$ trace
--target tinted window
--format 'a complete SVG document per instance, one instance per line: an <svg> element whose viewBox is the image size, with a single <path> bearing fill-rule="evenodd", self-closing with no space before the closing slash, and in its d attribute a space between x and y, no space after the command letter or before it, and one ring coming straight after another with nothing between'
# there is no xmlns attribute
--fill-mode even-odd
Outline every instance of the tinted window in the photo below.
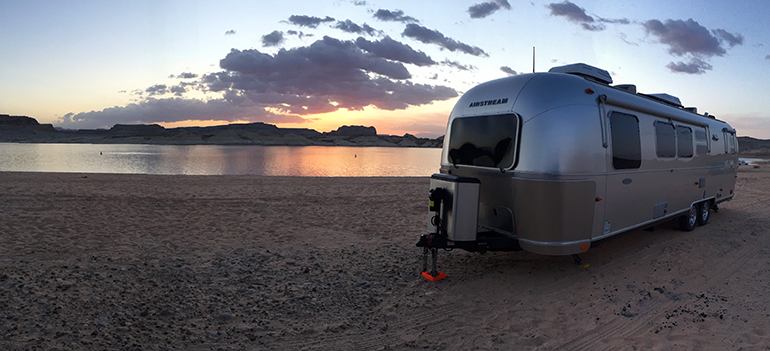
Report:
<svg viewBox="0 0 770 351"><path fill-rule="evenodd" d="M677 132L677 153L679 157L693 157L693 137L692 130L688 127L678 125L676 128Z"/></svg>
<svg viewBox="0 0 770 351"><path fill-rule="evenodd" d="M456 165L460 164L485 167L508 168L514 164L515 150L519 119L514 113L505 115L485 116L458 118L453 120L451 127L450 134L448 157L450 162Z"/></svg>
<svg viewBox="0 0 770 351"><path fill-rule="evenodd" d="M641 151L640 134L638 120L635 116L617 112L613 112L610 116L610 122L612 151L613 167L616 169L632 169L639 168L641 164Z"/></svg>
<svg viewBox="0 0 770 351"><path fill-rule="evenodd" d="M661 122L655 122L656 138L656 153L658 157L676 157L676 139L674 125L669 123Z"/></svg>

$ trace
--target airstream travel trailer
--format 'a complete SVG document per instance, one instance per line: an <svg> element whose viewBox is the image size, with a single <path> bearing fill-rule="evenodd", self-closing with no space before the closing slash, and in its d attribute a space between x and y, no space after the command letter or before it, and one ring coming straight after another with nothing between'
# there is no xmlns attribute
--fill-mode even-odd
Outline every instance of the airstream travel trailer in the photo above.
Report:
<svg viewBox="0 0 770 351"><path fill-rule="evenodd" d="M698 114L696 108L682 106L678 98L667 94L637 94L635 85L612 85L612 79L607 71L583 63L552 68L548 73L523 74L483 83L469 90L460 98L449 117L442 155L440 173L431 176L428 233L421 236L418 246L425 248L425 263L429 248L435 254L437 248L458 248L470 251L523 250L546 255L575 255L586 251L596 241L668 220L678 219L681 229L688 231L707 223L711 210L716 210L720 202L732 200L738 163L735 129L707 113Z"/></svg>

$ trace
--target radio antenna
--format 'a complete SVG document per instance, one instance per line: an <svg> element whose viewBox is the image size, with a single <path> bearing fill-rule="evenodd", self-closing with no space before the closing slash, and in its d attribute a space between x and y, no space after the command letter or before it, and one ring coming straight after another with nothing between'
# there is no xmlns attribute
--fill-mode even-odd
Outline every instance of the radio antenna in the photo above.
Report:
<svg viewBox="0 0 770 351"><path fill-rule="evenodd" d="M533 73L535 73L535 46L533 46Z"/></svg>

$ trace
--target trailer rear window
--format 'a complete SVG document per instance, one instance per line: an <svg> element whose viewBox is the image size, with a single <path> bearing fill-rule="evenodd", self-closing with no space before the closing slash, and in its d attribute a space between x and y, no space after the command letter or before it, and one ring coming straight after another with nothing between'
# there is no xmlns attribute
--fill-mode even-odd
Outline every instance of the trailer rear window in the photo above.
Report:
<svg viewBox="0 0 770 351"><path fill-rule="evenodd" d="M641 167L641 151L640 134L638 120L635 116L617 112L613 112L610 116L610 122L612 149L612 160L614 169L635 169Z"/></svg>
<svg viewBox="0 0 770 351"><path fill-rule="evenodd" d="M514 114L505 114L503 115L483 116L459 118L454 119L451 125L448 156L450 163L457 165L468 165L484 167L509 168L513 166L515 158L515 150L519 124L519 117Z"/></svg>

